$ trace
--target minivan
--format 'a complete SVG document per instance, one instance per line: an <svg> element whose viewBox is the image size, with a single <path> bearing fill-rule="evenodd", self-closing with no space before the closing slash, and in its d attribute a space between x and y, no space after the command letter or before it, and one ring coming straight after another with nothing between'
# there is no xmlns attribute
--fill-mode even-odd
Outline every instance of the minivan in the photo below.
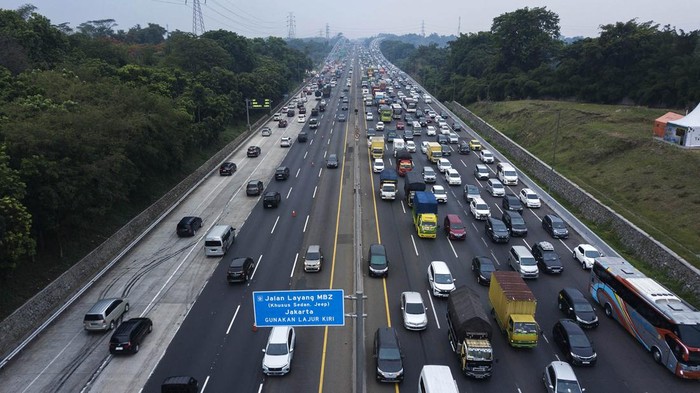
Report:
<svg viewBox="0 0 700 393"><path fill-rule="evenodd" d="M379 327L375 333L373 355L376 360L376 377L379 382L399 382L403 380L404 374L404 370L402 360L403 356L397 334L395 329L390 327Z"/></svg>
<svg viewBox="0 0 700 393"><path fill-rule="evenodd" d="M454 214L447 214L444 221L444 229L449 239L454 240L466 240L466 229L464 225L458 215Z"/></svg>
<svg viewBox="0 0 700 393"><path fill-rule="evenodd" d="M120 324L111 337L109 344L109 349L110 353L115 354L131 353L135 354L139 351L141 343L145 336L151 332L153 324L150 318L132 318Z"/></svg>
<svg viewBox="0 0 700 393"><path fill-rule="evenodd" d="M179 237L190 237L195 235L196 231L202 227L202 220L200 217L192 216L186 216L181 219L176 228L176 232Z"/></svg>
<svg viewBox="0 0 700 393"><path fill-rule="evenodd" d="M418 382L418 393L460 393L456 382L452 374L449 366L441 365L424 365L421 371Z"/></svg>
<svg viewBox="0 0 700 393"><path fill-rule="evenodd" d="M84 317L84 329L90 331L98 331L111 330L115 327L116 323L125 313L129 311L129 304L127 299L123 298L105 298L97 301Z"/></svg>
<svg viewBox="0 0 700 393"><path fill-rule="evenodd" d="M218 225L211 228L205 239L205 243L204 247L206 256L223 256L235 240L235 229L228 225Z"/></svg>
<svg viewBox="0 0 700 393"><path fill-rule="evenodd" d="M386 250L384 246L380 244L371 244L369 249L368 258L368 267L370 276L381 276L388 277L388 266L389 262L387 258Z"/></svg>
<svg viewBox="0 0 700 393"><path fill-rule="evenodd" d="M539 270L535 258L525 246L521 246L512 246L508 255L508 261L511 267L524 278L537 278L539 274Z"/></svg>
<svg viewBox="0 0 700 393"><path fill-rule="evenodd" d="M497 166L497 176L500 181L505 185L518 185L518 176L516 171L510 164L506 163L499 163Z"/></svg>
<svg viewBox="0 0 700 393"><path fill-rule="evenodd" d="M291 363L294 355L295 339L295 332L294 327L288 326L274 326L271 331L266 347L263 350L264 354L262 362L262 367L264 375L286 375L291 369Z"/></svg>
<svg viewBox="0 0 700 393"><path fill-rule="evenodd" d="M306 253L304 257L304 271L309 272L320 272L323 258L323 256L321 252L320 245L309 245L307 249Z"/></svg>
<svg viewBox="0 0 700 393"><path fill-rule="evenodd" d="M517 236L522 237L527 236L528 229L524 220L521 214L515 211L505 210L502 216L502 219L509 231L511 236Z"/></svg>

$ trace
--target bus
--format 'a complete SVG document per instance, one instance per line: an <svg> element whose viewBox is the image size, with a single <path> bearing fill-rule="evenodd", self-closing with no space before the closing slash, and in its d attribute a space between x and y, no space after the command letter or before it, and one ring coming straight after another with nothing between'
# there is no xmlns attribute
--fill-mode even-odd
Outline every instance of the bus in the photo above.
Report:
<svg viewBox="0 0 700 393"><path fill-rule="evenodd" d="M416 109L417 107L416 103L414 99L410 97L405 97L403 100L403 109L404 109L406 113L416 113Z"/></svg>
<svg viewBox="0 0 700 393"><path fill-rule="evenodd" d="M616 320L652 354L654 360L663 365L677 376L688 379L700 379L700 311L681 299L657 282L646 276L623 259L615 257L600 257L595 260L592 270L589 290L592 297L603 309L606 315Z"/></svg>
<svg viewBox="0 0 700 393"><path fill-rule="evenodd" d="M379 115L380 119L379 120L385 123L388 123L392 121L392 109L390 106L386 105L381 105L379 111Z"/></svg>
<svg viewBox="0 0 700 393"><path fill-rule="evenodd" d="M392 111L392 118L398 120L399 120L403 117L402 116L403 109L401 105L397 103L395 103L391 105Z"/></svg>

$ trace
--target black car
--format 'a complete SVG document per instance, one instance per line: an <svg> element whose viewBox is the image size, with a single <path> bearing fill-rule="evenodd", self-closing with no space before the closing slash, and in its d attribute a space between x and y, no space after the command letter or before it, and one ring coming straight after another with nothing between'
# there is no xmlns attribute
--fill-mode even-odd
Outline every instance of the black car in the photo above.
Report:
<svg viewBox="0 0 700 393"><path fill-rule="evenodd" d="M284 166L281 166L276 169L275 174L275 179L278 180L286 180L288 179L290 175L290 171L288 167Z"/></svg>
<svg viewBox="0 0 700 393"><path fill-rule="evenodd" d="M384 246L380 244L371 244L369 249L368 258L368 268L370 276L381 276L388 277L388 266L389 262L387 258L386 250Z"/></svg>
<svg viewBox="0 0 700 393"><path fill-rule="evenodd" d="M152 321L148 318L132 318L123 322L122 322L113 334L109 343L109 350L111 354L136 353L140 350L140 345L144 337L152 331Z"/></svg>
<svg viewBox="0 0 700 393"><path fill-rule="evenodd" d="M490 283L491 273L497 270L492 260L487 257L483 256L477 256L472 259L471 269L477 279L477 283L488 286Z"/></svg>
<svg viewBox="0 0 700 393"><path fill-rule="evenodd" d="M507 243L510 238L510 234L507 227L502 221L498 219L493 217L486 218L485 226L485 230L488 237L490 237L493 242L501 243Z"/></svg>
<svg viewBox="0 0 700 393"><path fill-rule="evenodd" d="M308 138L308 135L306 131L300 131L298 135L298 142L303 143L307 142Z"/></svg>
<svg viewBox="0 0 700 393"><path fill-rule="evenodd" d="M337 155L335 154L330 154L328 157L326 164L327 168L338 168L339 164Z"/></svg>
<svg viewBox="0 0 700 393"><path fill-rule="evenodd" d="M258 157L261 153L261 148L257 146L249 146L247 150L247 157Z"/></svg>
<svg viewBox="0 0 700 393"><path fill-rule="evenodd" d="M519 212L507 210L503 212L502 219L509 231L511 236L516 237L522 237L527 236L527 227L523 218Z"/></svg>
<svg viewBox="0 0 700 393"><path fill-rule="evenodd" d="M279 192L273 191L268 191L270 192L266 192L263 196L263 207L266 208L277 208L279 205L281 201L281 195Z"/></svg>
<svg viewBox="0 0 700 393"><path fill-rule="evenodd" d="M346 111L348 110L348 105L342 105L341 108L341 110Z"/></svg>
<svg viewBox="0 0 700 393"><path fill-rule="evenodd" d="M373 128L368 128L366 134L368 139L369 138L375 136L376 136L376 130Z"/></svg>
<svg viewBox="0 0 700 393"><path fill-rule="evenodd" d="M263 183L262 181L256 180L252 180L247 184L246 189L246 195L251 196L257 196L261 194L262 194L264 188Z"/></svg>
<svg viewBox="0 0 700 393"><path fill-rule="evenodd" d="M548 214L543 217L542 222L542 226L544 230L548 233L554 238L560 238L567 239L569 235L567 227L565 223L562 219L555 215Z"/></svg>
<svg viewBox="0 0 700 393"><path fill-rule="evenodd" d="M457 123L453 123L452 125L452 129L456 132L460 132L462 129L461 125Z"/></svg>
<svg viewBox="0 0 700 393"><path fill-rule="evenodd" d="M303 103L301 103L302 106L299 107L299 109L298 113L301 114L306 114L306 111L307 113L305 106L304 108Z"/></svg>
<svg viewBox="0 0 700 393"><path fill-rule="evenodd" d="M373 355L376 360L376 377L378 381L385 382L398 382L402 381L404 376L402 360L403 356L397 334L395 329L390 327L379 327L375 334Z"/></svg>
<svg viewBox="0 0 700 393"><path fill-rule="evenodd" d="M536 260L540 271L551 274L561 274L563 271L563 267L559 257L551 243L546 241L542 241L535 244L532 249L532 253Z"/></svg>
<svg viewBox="0 0 700 393"><path fill-rule="evenodd" d="M458 149L459 154L468 155L470 154L471 150L467 141L463 140L459 142Z"/></svg>
<svg viewBox="0 0 700 393"><path fill-rule="evenodd" d="M441 143L442 156L444 157L451 156L452 151L450 147L448 145L442 144Z"/></svg>
<svg viewBox="0 0 700 393"><path fill-rule="evenodd" d="M318 108L315 107L311 109L311 116L318 116L319 112Z"/></svg>
<svg viewBox="0 0 700 393"><path fill-rule="evenodd" d="M420 126L424 128L428 126L428 122L424 117L420 117L419 120L418 119Z"/></svg>
<svg viewBox="0 0 700 393"><path fill-rule="evenodd" d="M179 237L190 237L195 235L196 231L202 227L202 218L194 216L186 216L181 219L176 228L176 232Z"/></svg>
<svg viewBox="0 0 700 393"><path fill-rule="evenodd" d="M279 128L283 128L287 127L288 123L287 120L283 119L281 119L280 121L279 119L278 126Z"/></svg>
<svg viewBox="0 0 700 393"><path fill-rule="evenodd" d="M449 136L442 134L438 134L437 137L437 141L439 144L443 144L445 145L449 144Z"/></svg>
<svg viewBox="0 0 700 393"><path fill-rule="evenodd" d="M226 162L222 163L219 169L219 174L222 176L230 176L237 170L237 166L235 163L229 162Z"/></svg>
<svg viewBox="0 0 700 393"><path fill-rule="evenodd" d="M570 364L577 365L594 365L597 359L597 355L590 341L583 330L574 320L568 319L560 319L554 326L552 334L553 340L562 352Z"/></svg>
<svg viewBox="0 0 700 393"><path fill-rule="evenodd" d="M502 199L502 206L504 210L508 210L520 212L524 210L521 202L519 198L515 195L511 193L506 193Z"/></svg>
<svg viewBox="0 0 700 393"><path fill-rule="evenodd" d="M247 282L251 277L254 271L255 267L254 260L250 257L236 257L231 262L227 271L227 280L229 283L238 282Z"/></svg>
<svg viewBox="0 0 700 393"><path fill-rule="evenodd" d="M592 328L598 326L599 322L594 310L590 303L578 289L568 287L561 290L558 296L558 308L569 318L576 321L582 328Z"/></svg>

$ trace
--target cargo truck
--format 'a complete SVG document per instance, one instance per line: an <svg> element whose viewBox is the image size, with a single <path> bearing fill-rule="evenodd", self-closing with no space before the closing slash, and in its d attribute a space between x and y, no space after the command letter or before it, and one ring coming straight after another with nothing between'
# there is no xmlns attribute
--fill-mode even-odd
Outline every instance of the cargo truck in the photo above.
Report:
<svg viewBox="0 0 700 393"><path fill-rule="evenodd" d="M437 216L438 204L434 194L429 192L421 191L415 191L412 209L414 223L417 233L420 238L436 238L437 228Z"/></svg>
<svg viewBox="0 0 700 393"><path fill-rule="evenodd" d="M412 171L407 173L404 182L404 193L407 205L412 208L415 191L426 191L426 185L422 175L417 172Z"/></svg>
<svg viewBox="0 0 700 393"><path fill-rule="evenodd" d="M494 271L491 276L489 291L489 298L494 316L501 331L506 334L509 344L514 347L534 348L537 344L539 332L539 328L535 319L536 303L535 297L519 273L512 271Z"/></svg>
<svg viewBox="0 0 700 393"><path fill-rule="evenodd" d="M370 150L372 158L376 159L379 158L383 158L385 146L384 138L380 136L374 136L370 138Z"/></svg>
<svg viewBox="0 0 700 393"><path fill-rule="evenodd" d="M428 161L432 163L437 163L442 156L442 147L439 143L435 142L429 142L427 148L426 152Z"/></svg>
<svg viewBox="0 0 700 393"><path fill-rule="evenodd" d="M396 170L399 176L405 176L408 172L412 171L414 164L412 158L412 156L406 149L402 149L396 152Z"/></svg>
<svg viewBox="0 0 700 393"><path fill-rule="evenodd" d="M397 189L398 177L396 171L392 168L386 168L380 172L380 182L379 191L381 199L394 200L396 196Z"/></svg>
<svg viewBox="0 0 700 393"><path fill-rule="evenodd" d="M460 367L464 375L480 379L492 376L493 352L490 341L492 334L492 327L482 305L478 294L473 290L465 286L461 286L449 294L447 308L447 317L448 337L452 349L456 354L460 362Z"/></svg>

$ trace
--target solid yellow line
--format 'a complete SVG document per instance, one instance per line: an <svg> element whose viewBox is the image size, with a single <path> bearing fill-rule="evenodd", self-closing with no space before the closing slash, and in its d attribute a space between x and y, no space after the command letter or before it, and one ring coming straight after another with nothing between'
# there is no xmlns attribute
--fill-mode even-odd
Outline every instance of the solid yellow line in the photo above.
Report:
<svg viewBox="0 0 700 393"><path fill-rule="evenodd" d="M333 289L334 274L339 227L339 219L341 207L343 191L343 182L345 166L345 156L347 152L347 139L349 122L346 118L346 125L344 141L344 148L341 169L340 194L339 192L336 220L334 241L333 248L333 253L331 267L331 274L329 286L329 289ZM322 357L318 392L323 393L323 387L328 336L328 325L324 329L324 335L322 353Z"/></svg>

